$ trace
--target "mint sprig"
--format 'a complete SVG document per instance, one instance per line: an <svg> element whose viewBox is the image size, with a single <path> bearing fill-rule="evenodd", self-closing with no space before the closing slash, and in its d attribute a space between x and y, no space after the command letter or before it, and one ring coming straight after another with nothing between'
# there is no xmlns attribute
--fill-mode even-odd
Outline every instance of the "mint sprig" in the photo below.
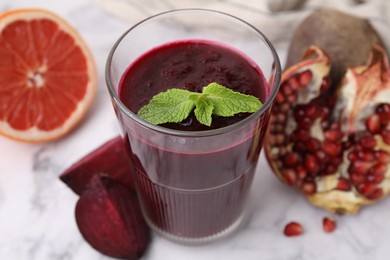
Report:
<svg viewBox="0 0 390 260"><path fill-rule="evenodd" d="M234 91L219 84L214 82L202 88L202 93L193 92L186 90L173 88L155 95L148 104L142 107L138 113L139 116L146 121L156 125L166 123L178 123L186 119L193 110L196 118L199 122L210 127L212 120L212 115L227 117L240 113L246 112L251 113L255 112L263 105L255 96L247 95Z"/></svg>

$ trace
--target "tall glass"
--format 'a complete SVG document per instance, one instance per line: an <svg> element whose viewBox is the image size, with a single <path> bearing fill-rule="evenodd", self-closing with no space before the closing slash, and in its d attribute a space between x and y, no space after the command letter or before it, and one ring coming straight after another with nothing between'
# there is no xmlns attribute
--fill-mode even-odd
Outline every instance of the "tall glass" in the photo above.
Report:
<svg viewBox="0 0 390 260"><path fill-rule="evenodd" d="M238 227L244 216L245 206L262 146L263 137L267 126L271 107L279 87L281 71L278 57L271 43L260 31L244 21L233 16L216 11L197 9L184 9L166 12L149 18L135 25L122 35L112 48L106 64L106 81L115 111L125 139L130 157L137 169L134 178L141 206L146 220L153 230L175 241L193 243L213 240L231 233ZM122 75L135 60L149 50L166 43L189 39L205 39L219 42L239 50L256 63L263 73L267 84L257 87L265 88L266 98L261 109L235 124L217 129L205 131L180 131L153 125L141 119L124 105L118 96L118 89Z"/></svg>

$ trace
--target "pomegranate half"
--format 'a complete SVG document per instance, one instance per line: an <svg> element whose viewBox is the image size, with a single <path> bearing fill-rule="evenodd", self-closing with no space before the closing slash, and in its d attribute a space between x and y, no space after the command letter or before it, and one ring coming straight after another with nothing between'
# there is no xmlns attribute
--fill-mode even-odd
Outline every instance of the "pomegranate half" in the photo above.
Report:
<svg viewBox="0 0 390 260"><path fill-rule="evenodd" d="M357 212L361 206L376 202L390 192L390 72L388 58L384 49L376 45L372 48L367 65L348 69L340 83L330 83L329 76L331 58L321 49L315 46L309 48L301 61L284 71L280 90L276 97L265 139L264 150L271 167L277 176L287 184L299 188L310 202L329 211L341 214Z"/></svg>

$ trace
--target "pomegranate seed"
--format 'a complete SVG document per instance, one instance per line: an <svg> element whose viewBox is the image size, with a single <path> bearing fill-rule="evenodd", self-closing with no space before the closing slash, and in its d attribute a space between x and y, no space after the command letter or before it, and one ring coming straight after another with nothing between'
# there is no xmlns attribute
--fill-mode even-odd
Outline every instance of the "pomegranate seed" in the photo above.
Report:
<svg viewBox="0 0 390 260"><path fill-rule="evenodd" d="M275 98L275 103L278 104L282 104L285 100L285 99L282 93L280 92L279 91Z"/></svg>
<svg viewBox="0 0 390 260"><path fill-rule="evenodd" d="M353 151L349 153L347 157L349 160L349 161L353 162L359 159L358 152L355 152Z"/></svg>
<svg viewBox="0 0 390 260"><path fill-rule="evenodd" d="M293 76L288 79L288 83L291 87L291 89L295 91L299 89L300 87L298 80L300 79L298 79L299 75L298 74L294 74Z"/></svg>
<svg viewBox="0 0 390 260"><path fill-rule="evenodd" d="M295 171L292 169L285 169L283 172L283 177L285 181L288 185L294 185L296 183L297 179Z"/></svg>
<svg viewBox="0 0 390 260"><path fill-rule="evenodd" d="M313 121L313 120L307 117L303 117L305 118L301 119L298 123L301 128L306 129L310 129L311 125L312 127Z"/></svg>
<svg viewBox="0 0 390 260"><path fill-rule="evenodd" d="M375 159L376 157L378 161L382 163L389 163L390 161L390 154L385 151L381 150L379 150L377 151L374 152Z"/></svg>
<svg viewBox="0 0 390 260"><path fill-rule="evenodd" d="M281 113L277 115L276 115L275 119L277 123L278 122L280 124L284 124L286 121L286 114Z"/></svg>
<svg viewBox="0 0 390 260"><path fill-rule="evenodd" d="M340 124L338 123L332 123L332 125L330 127L331 130L340 130L341 128Z"/></svg>
<svg viewBox="0 0 390 260"><path fill-rule="evenodd" d="M325 163L329 161L329 157L324 151L320 150L319 150L315 152L315 155L319 162L320 163Z"/></svg>
<svg viewBox="0 0 390 260"><path fill-rule="evenodd" d="M372 133L375 134L379 133L380 131L380 117L377 115L375 114L368 117L365 122L367 130Z"/></svg>
<svg viewBox="0 0 390 260"><path fill-rule="evenodd" d="M301 235L304 231L304 230L301 224L297 222L291 222L287 224L284 229L284 235L291 237L292 236L297 236Z"/></svg>
<svg viewBox="0 0 390 260"><path fill-rule="evenodd" d="M307 180L302 183L301 188L302 192L307 195L313 195L316 191L316 183L314 181L310 180Z"/></svg>
<svg viewBox="0 0 390 260"><path fill-rule="evenodd" d="M314 104L309 104L306 106L305 113L306 117L307 117L311 119L315 119L317 116L317 110L316 106L312 105Z"/></svg>
<svg viewBox="0 0 390 260"><path fill-rule="evenodd" d="M378 174L385 174L388 168L387 165L388 164L378 163L374 165L369 169L369 173Z"/></svg>
<svg viewBox="0 0 390 260"><path fill-rule="evenodd" d="M296 129L292 134L295 139L295 140L300 141L307 141L309 139L310 135L308 131L304 129Z"/></svg>
<svg viewBox="0 0 390 260"><path fill-rule="evenodd" d="M324 133L324 135L326 140L333 142L339 141L341 139L342 135L340 131L338 130L329 130Z"/></svg>
<svg viewBox="0 0 390 260"><path fill-rule="evenodd" d="M378 184L382 182L383 181L385 177L384 173L374 174L376 173L371 173L367 175L366 178L367 181L374 184Z"/></svg>
<svg viewBox="0 0 390 260"><path fill-rule="evenodd" d="M369 162L371 162L375 160L375 154L370 151L359 151L358 153L357 151L357 156L364 161Z"/></svg>
<svg viewBox="0 0 390 260"><path fill-rule="evenodd" d="M293 92L290 85L286 84L286 86L285 84L283 89L282 87L282 91L285 96L288 96L293 93Z"/></svg>
<svg viewBox="0 0 390 260"><path fill-rule="evenodd" d="M361 183L365 181L366 177L365 174L356 172L352 172L348 175L350 175L350 178L353 184L354 183L356 185Z"/></svg>
<svg viewBox="0 0 390 260"><path fill-rule="evenodd" d="M367 198L372 200L376 200L382 197L383 195L383 190L381 188L378 188L374 189L368 196L367 194Z"/></svg>
<svg viewBox="0 0 390 260"><path fill-rule="evenodd" d="M330 81L329 76L327 76L323 78L320 89L321 92L324 92L328 90L330 83L329 85Z"/></svg>
<svg viewBox="0 0 390 260"><path fill-rule="evenodd" d="M327 120L329 116L329 108L327 107L322 107L320 111L320 118L324 119L322 120ZM327 121L323 121L326 122L328 125L328 122Z"/></svg>
<svg viewBox="0 0 390 260"><path fill-rule="evenodd" d="M305 70L307 71L303 71L299 76L299 80L300 86L304 87L308 85L311 81L313 76L311 71L309 70Z"/></svg>
<svg viewBox="0 0 390 260"><path fill-rule="evenodd" d="M275 136L274 134L275 140L275 145L277 146L282 145L284 144L286 140L286 136L283 134L276 134Z"/></svg>
<svg viewBox="0 0 390 260"><path fill-rule="evenodd" d="M372 183L368 182L365 182L358 184L357 187L358 192L361 193L361 194L366 196L372 193L375 189L375 185Z"/></svg>
<svg viewBox="0 0 390 260"><path fill-rule="evenodd" d="M350 191L351 187L351 186L347 179L344 178L340 178L337 184L336 188L337 190L346 191Z"/></svg>
<svg viewBox="0 0 390 260"><path fill-rule="evenodd" d="M383 125L387 125L389 123L390 119L390 104L381 104L377 106L376 111L376 112L380 119L381 124Z"/></svg>
<svg viewBox="0 0 390 260"><path fill-rule="evenodd" d="M280 112L285 113L290 109L290 104L286 102L284 103L282 103L279 108L280 110Z"/></svg>
<svg viewBox="0 0 390 260"><path fill-rule="evenodd" d="M293 102L294 104L297 99L297 95L296 93L292 93L288 96L287 97L287 102L291 104L292 104Z"/></svg>
<svg viewBox="0 0 390 260"><path fill-rule="evenodd" d="M319 168L319 165L317 160L315 156L309 154L305 156L305 158L304 163L305 167L309 173L314 173L318 172Z"/></svg>
<svg viewBox="0 0 390 260"><path fill-rule="evenodd" d="M314 138L310 138L306 143L305 142L307 150L311 152L315 152L319 150L321 146L321 145L320 141Z"/></svg>
<svg viewBox="0 0 390 260"><path fill-rule="evenodd" d="M306 169L301 165L299 165L296 169L296 174L298 178L299 179L301 180L305 178L307 175Z"/></svg>
<svg viewBox="0 0 390 260"><path fill-rule="evenodd" d="M364 149L373 149L376 145L376 141L374 137L370 135L369 135L362 137L360 141L360 143Z"/></svg>
<svg viewBox="0 0 390 260"><path fill-rule="evenodd" d="M386 129L384 129L383 131L382 129L381 135L384 142L388 145L390 145L390 130Z"/></svg>
<svg viewBox="0 0 390 260"><path fill-rule="evenodd" d="M305 113L304 108L302 105L298 105L294 108L293 115L294 115L294 119L298 122L304 118L305 117Z"/></svg>
<svg viewBox="0 0 390 260"><path fill-rule="evenodd" d="M285 166L290 167L294 166L299 162L299 158L298 154L293 152L294 153L291 153L286 156L284 161L285 165Z"/></svg>
<svg viewBox="0 0 390 260"><path fill-rule="evenodd" d="M341 150L341 145L339 144L325 141L323 144L323 148L324 152L331 156L336 156L340 154Z"/></svg>
<svg viewBox="0 0 390 260"><path fill-rule="evenodd" d="M304 143L302 142L296 142L295 144L294 142L292 149L294 150L292 151L300 152L304 152L306 151L306 147Z"/></svg>
<svg viewBox="0 0 390 260"><path fill-rule="evenodd" d="M338 156L336 157L331 157L330 161L329 161L331 165L338 167L342 162L342 158Z"/></svg>
<svg viewBox="0 0 390 260"><path fill-rule="evenodd" d="M323 217L323 230L328 233L331 233L336 229L337 225L336 221L333 219L329 217L325 217L324 219Z"/></svg>
<svg viewBox="0 0 390 260"><path fill-rule="evenodd" d="M349 167L350 171L366 174L364 173L367 173L370 167L370 163L363 161L358 160L358 161L353 162Z"/></svg>
<svg viewBox="0 0 390 260"><path fill-rule="evenodd" d="M327 165L324 170L323 174L326 175L332 174L336 172L337 171L337 167L333 165Z"/></svg>

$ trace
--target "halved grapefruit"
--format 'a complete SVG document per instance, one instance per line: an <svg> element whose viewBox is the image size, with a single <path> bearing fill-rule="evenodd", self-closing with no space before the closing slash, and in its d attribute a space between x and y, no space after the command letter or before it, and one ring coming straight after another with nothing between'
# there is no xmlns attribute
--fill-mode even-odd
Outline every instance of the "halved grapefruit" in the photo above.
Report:
<svg viewBox="0 0 390 260"><path fill-rule="evenodd" d="M0 15L0 133L17 140L28 142L43 142L58 139L71 131L85 115L95 96L97 82L96 67L90 51L88 47L77 31L62 18L49 11L38 9L20 9L6 12Z"/></svg>

